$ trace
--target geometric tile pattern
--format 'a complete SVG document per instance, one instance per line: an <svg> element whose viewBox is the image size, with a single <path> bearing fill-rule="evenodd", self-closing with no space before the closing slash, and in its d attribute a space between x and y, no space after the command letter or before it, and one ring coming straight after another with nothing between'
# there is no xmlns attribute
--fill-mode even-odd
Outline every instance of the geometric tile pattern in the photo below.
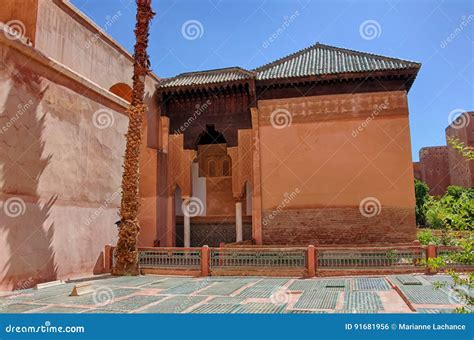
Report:
<svg viewBox="0 0 474 340"><path fill-rule="evenodd" d="M278 305L270 303L246 303L248 304L241 305L233 312L235 313L258 314L270 314L283 313L285 310L286 305Z"/></svg>
<svg viewBox="0 0 474 340"><path fill-rule="evenodd" d="M357 291L387 291L391 289L391 288L385 279L381 278L355 278L354 281L354 290Z"/></svg>
<svg viewBox="0 0 474 340"><path fill-rule="evenodd" d="M454 309L442 308L439 309L435 308L421 308L417 309L418 314L419 313L434 314L449 314L454 313L455 310Z"/></svg>
<svg viewBox="0 0 474 340"><path fill-rule="evenodd" d="M239 304L243 303L246 299L245 298L237 297L216 297L206 303L209 304Z"/></svg>
<svg viewBox="0 0 474 340"><path fill-rule="evenodd" d="M346 293L344 300L344 309L348 311L367 310L371 310L376 311L384 309L382 302L379 296L376 292L355 291L355 292Z"/></svg>
<svg viewBox="0 0 474 340"><path fill-rule="evenodd" d="M231 313L237 309L238 307L237 305L227 304L204 304L206 305L202 305L195 309L189 313L206 314L226 313Z"/></svg>
<svg viewBox="0 0 474 340"><path fill-rule="evenodd" d="M227 296L231 294L235 291L243 287L249 283L246 282L217 282L217 283L209 287L204 290L199 292L198 295L210 295Z"/></svg>
<svg viewBox="0 0 474 340"><path fill-rule="evenodd" d="M399 275L395 278L403 285L422 285L422 282L415 277L410 275Z"/></svg>
<svg viewBox="0 0 474 340"><path fill-rule="evenodd" d="M447 293L441 289L437 289L433 286L413 286L407 285L405 286L401 286L399 287L406 296L410 302L417 304L450 304L452 303Z"/></svg>
<svg viewBox="0 0 474 340"><path fill-rule="evenodd" d="M174 296L170 298L160 302L157 304L149 307L142 311L142 313L180 313L186 309L206 299L206 297L202 296Z"/></svg>
<svg viewBox="0 0 474 340"><path fill-rule="evenodd" d="M0 313L181 313L185 312L200 313L284 313L298 314L321 313L379 313L385 311L380 297L397 299L392 306L390 300L384 302L386 308L395 311L400 307L400 312L408 312L408 307L383 277L353 277L297 279L257 277L213 277L205 278L154 276L132 277L104 277L89 281L96 292L101 288L111 294L109 303L95 304L93 293L75 297L69 295L75 282L38 290L30 289L0 293ZM400 288L412 303L426 305L417 312L426 313L451 313L460 303L456 298L456 294L449 285L436 289L436 282L452 282L448 275L391 275L390 280ZM282 287L291 283L287 290L301 292L301 294L283 296L293 298L285 304L277 303L283 297L278 294L278 299L272 299L272 294L282 291ZM417 285L400 283L422 283Z"/></svg>
<svg viewBox="0 0 474 340"><path fill-rule="evenodd" d="M294 306L294 308L299 309L335 309L340 293L336 291L330 290L313 290L311 291L306 291L300 296L298 300Z"/></svg>
<svg viewBox="0 0 474 340"><path fill-rule="evenodd" d="M247 288L238 294L237 296L241 297L250 298L269 298L271 297L273 293L275 293L278 287L272 286L252 286Z"/></svg>
<svg viewBox="0 0 474 340"><path fill-rule="evenodd" d="M209 281L203 280L204 281L200 281L188 282L175 287L164 290L161 294L189 294L202 289L214 283Z"/></svg>

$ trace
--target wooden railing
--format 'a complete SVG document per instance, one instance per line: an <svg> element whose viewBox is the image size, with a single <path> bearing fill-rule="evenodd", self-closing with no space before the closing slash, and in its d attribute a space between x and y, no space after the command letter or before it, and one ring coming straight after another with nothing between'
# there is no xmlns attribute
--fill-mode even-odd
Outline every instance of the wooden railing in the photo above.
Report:
<svg viewBox="0 0 474 340"><path fill-rule="evenodd" d="M422 260L426 258L426 252L424 248L420 247L408 247L404 248L388 247L365 247L363 248L328 248L318 249L318 262L317 267L321 269L339 269L343 268L352 269L362 269L367 268L371 269L378 268L397 267L395 268L421 266Z"/></svg>
<svg viewBox="0 0 474 340"><path fill-rule="evenodd" d="M305 248L301 247L270 247L248 246L210 248L206 246L199 248L139 248L139 264L143 273L151 273L181 275L250 275L293 276L338 275L357 274L379 274L395 272L413 272L428 271L424 259L431 258L458 250L454 247L432 246L409 246L365 247L315 247L311 245ZM106 272L112 268L114 247L106 246L104 257L104 267ZM466 270L474 270L473 266ZM451 266L458 266L454 262Z"/></svg>
<svg viewBox="0 0 474 340"><path fill-rule="evenodd" d="M306 248L273 249L263 248L211 248L210 266L212 269L217 268L236 268L247 267L278 268L306 268Z"/></svg>
<svg viewBox="0 0 474 340"><path fill-rule="evenodd" d="M192 268L199 269L201 265L201 248L140 248L139 255L139 264L140 268Z"/></svg>

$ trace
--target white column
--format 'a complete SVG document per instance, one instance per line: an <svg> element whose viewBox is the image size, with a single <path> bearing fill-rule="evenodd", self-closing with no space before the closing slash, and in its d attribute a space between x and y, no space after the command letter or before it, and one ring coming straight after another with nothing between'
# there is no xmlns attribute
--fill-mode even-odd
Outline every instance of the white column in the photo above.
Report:
<svg viewBox="0 0 474 340"><path fill-rule="evenodd" d="M236 213L236 242L242 242L243 240L243 235L242 216L242 203L243 202L239 201L235 203Z"/></svg>
<svg viewBox="0 0 474 340"><path fill-rule="evenodd" d="M189 209L187 209L189 202L187 199L185 202L186 207L184 212L183 210L184 216L184 246L185 248L189 248L190 246L190 218Z"/></svg>

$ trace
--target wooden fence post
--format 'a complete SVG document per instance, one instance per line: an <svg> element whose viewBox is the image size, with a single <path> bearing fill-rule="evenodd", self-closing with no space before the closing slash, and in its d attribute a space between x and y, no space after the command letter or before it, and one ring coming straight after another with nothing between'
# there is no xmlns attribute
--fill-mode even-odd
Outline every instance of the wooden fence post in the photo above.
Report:
<svg viewBox="0 0 474 340"><path fill-rule="evenodd" d="M427 247L426 256L427 256L427 260L438 257L437 256L437 248L434 244L430 243ZM428 268L428 273L435 274L436 272L436 270L431 270L433 269Z"/></svg>
<svg viewBox="0 0 474 340"><path fill-rule="evenodd" d="M316 273L316 262L315 264L316 257L316 253L315 248L313 245L309 245L307 248L307 276L310 277L314 277Z"/></svg>
<svg viewBox="0 0 474 340"><path fill-rule="evenodd" d="M103 268L104 266L104 272L107 273L111 272L113 264L113 246L109 245L105 245L104 252L104 263Z"/></svg>
<svg viewBox="0 0 474 340"><path fill-rule="evenodd" d="M210 262L210 248L206 245L204 245L201 249L201 276L209 276L210 272L209 268Z"/></svg>

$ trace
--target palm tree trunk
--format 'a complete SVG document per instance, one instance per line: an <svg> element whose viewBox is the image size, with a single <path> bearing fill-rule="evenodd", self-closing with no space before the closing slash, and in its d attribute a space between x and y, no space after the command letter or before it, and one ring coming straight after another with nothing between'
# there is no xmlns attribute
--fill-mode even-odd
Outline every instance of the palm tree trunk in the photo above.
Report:
<svg viewBox="0 0 474 340"><path fill-rule="evenodd" d="M136 26L135 30L136 42L134 52L134 65L132 99L131 105L128 111L129 119L128 131L126 137L127 141L123 168L122 189L122 197L120 211L121 220L119 226L119 237L115 252L115 265L112 271L114 275L139 275L137 240L140 228L138 220L138 210L140 205L139 190L139 181L140 173L139 166L142 135L142 123L147 110L144 100L145 78L148 72L149 62L147 51L150 22L154 14L151 8L151 0L136 0L137 4Z"/></svg>

